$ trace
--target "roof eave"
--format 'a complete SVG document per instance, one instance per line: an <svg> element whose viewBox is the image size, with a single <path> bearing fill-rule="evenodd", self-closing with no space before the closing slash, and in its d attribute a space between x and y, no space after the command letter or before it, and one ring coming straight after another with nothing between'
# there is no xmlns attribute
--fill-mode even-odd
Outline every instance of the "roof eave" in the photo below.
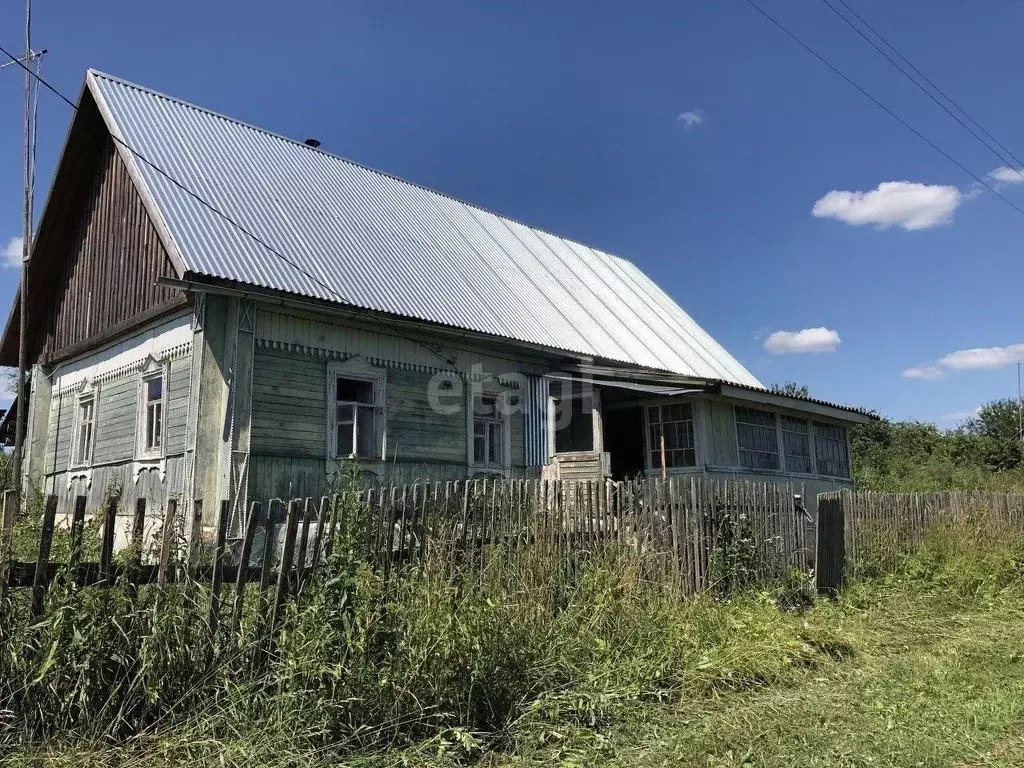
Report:
<svg viewBox="0 0 1024 768"><path fill-rule="evenodd" d="M855 408L797 396L787 395L720 381L716 388L717 393L724 397L770 405L777 407L798 410L837 420L863 424L879 419L877 415Z"/></svg>

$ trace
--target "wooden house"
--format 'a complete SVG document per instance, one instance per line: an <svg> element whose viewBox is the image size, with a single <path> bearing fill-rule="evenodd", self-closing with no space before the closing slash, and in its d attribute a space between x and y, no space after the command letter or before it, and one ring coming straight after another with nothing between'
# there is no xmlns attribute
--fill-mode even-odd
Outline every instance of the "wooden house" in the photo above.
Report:
<svg viewBox="0 0 1024 768"><path fill-rule="evenodd" d="M31 367L25 474L32 485L65 498L84 493L95 506L114 488L126 498L230 499L236 511L249 499L321 494L342 461L356 460L372 481L450 480L480 473L571 478L627 477L662 472L791 479L812 495L852 483L847 426L870 417L850 407L771 393L640 270L624 259L529 226L322 151L105 74L88 72L28 264L28 351ZM0 364L17 365L20 298L16 298L0 347Z"/></svg>

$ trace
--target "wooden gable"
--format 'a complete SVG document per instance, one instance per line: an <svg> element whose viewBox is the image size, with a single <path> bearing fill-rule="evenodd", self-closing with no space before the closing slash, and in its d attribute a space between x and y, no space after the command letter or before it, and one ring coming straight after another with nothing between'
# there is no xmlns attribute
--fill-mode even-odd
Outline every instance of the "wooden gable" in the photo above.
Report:
<svg viewBox="0 0 1024 768"><path fill-rule="evenodd" d="M179 291L155 284L159 277L178 277L177 271L92 97L85 90L71 128L41 221L28 270L28 364L56 362L86 351L188 303ZM0 346L0 364L16 366L18 357L19 297L16 301Z"/></svg>

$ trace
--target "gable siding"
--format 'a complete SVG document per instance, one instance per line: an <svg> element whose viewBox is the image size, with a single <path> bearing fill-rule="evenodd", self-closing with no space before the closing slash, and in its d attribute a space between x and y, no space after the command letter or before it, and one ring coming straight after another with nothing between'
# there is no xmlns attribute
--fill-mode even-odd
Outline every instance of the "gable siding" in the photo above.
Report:
<svg viewBox="0 0 1024 768"><path fill-rule="evenodd" d="M90 98L85 100L75 122L40 227L27 277L30 295L53 297L47 302L38 302L30 308L29 353L31 360L54 361L87 348L114 330L127 329L186 301L178 291L155 284L159 277L175 277L177 273L127 169ZM0 353L9 358L16 334L9 329Z"/></svg>

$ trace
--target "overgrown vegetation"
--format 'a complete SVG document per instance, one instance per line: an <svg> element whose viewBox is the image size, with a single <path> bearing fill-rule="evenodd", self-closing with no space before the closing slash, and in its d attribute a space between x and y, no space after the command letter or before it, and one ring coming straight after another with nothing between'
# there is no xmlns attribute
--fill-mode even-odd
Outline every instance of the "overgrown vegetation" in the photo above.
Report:
<svg viewBox="0 0 1024 768"><path fill-rule="evenodd" d="M375 754L397 749L468 759L488 749L513 749L527 733L531 739L567 726L604 731L625 702L672 697L688 687L707 691L761 685L820 655L819 645L787 617L790 584L774 592L742 592L751 570L740 530L717 568L738 567L729 601L706 597L684 601L675 585L649 579L659 554L616 545L568 563L554 548L535 546L485 552L484 562L469 568L457 537L434 541L425 559L403 578L387 580L361 560L363 508L353 504L345 512L347 537L336 542L326 565L288 611L272 650L266 646L265 610L257 590L250 590L243 633L222 632L212 645L206 632L210 598L204 585L187 582L167 588L78 588L65 567L48 596L44 617L28 617L26 589L0 608L0 744L24 754L42 744L100 745L129 759L142 755L169 763L214 761L282 763Z"/></svg>
<svg viewBox="0 0 1024 768"><path fill-rule="evenodd" d="M992 750L985 764L1014 766L1024 754L1024 741L1013 740L1024 718L1024 660L1017 649L1024 638L1024 543L991 530L981 515L964 526L935 528L919 550L894 563L874 581L851 585L839 598L798 613L771 591L682 600L668 588L642 579L643 561L631 553L609 552L577 572L554 577L543 555L491 560L478 579L461 578L444 549L435 549L417 576L388 588L342 545L333 551L331 566L290 611L277 648L264 664L252 643L223 640L212 650L206 642L206 596L195 584L163 596L159 611L152 591L55 589L43 621L0 622L2 740L10 764L145 765L211 764L284 766L337 763L376 765L536 764L855 765L941 765ZM246 619L253 625L261 615L255 604Z"/></svg>
<svg viewBox="0 0 1024 768"><path fill-rule="evenodd" d="M1018 404L1012 400L999 400L983 406L976 415L954 430L942 431L933 424L915 421L895 422L882 420L852 428L851 435L855 483L859 488L898 491L961 490L1024 490L1024 467L1021 456L1021 442L1018 436Z"/></svg>

